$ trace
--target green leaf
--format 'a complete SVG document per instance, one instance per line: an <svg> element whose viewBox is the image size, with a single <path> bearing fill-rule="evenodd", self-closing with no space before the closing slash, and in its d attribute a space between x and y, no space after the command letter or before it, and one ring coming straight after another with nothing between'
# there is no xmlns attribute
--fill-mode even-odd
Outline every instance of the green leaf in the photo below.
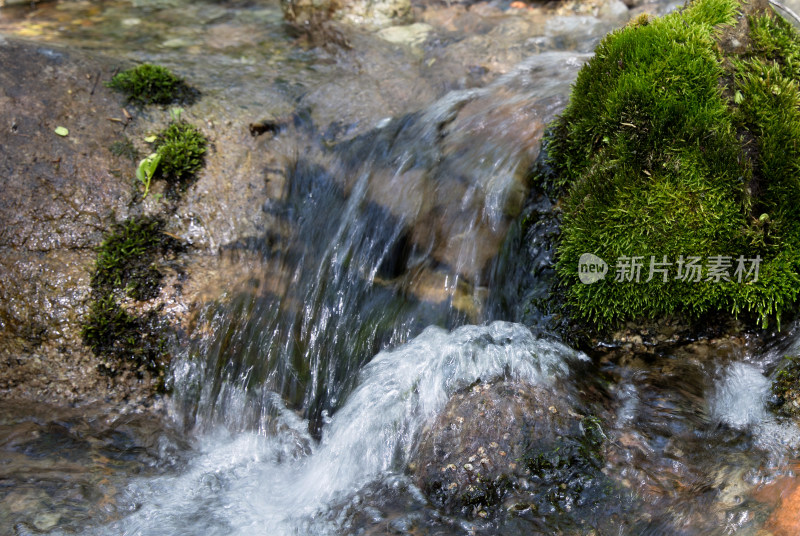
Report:
<svg viewBox="0 0 800 536"><path fill-rule="evenodd" d="M68 136L69 132L70 131L66 128L61 126L58 126L55 130L54 132L58 135L63 137Z"/></svg>
<svg viewBox="0 0 800 536"><path fill-rule="evenodd" d="M145 189L144 197L147 197L152 179L156 171L161 160L161 153L153 153L140 161L136 171L136 178L145 185Z"/></svg>
<svg viewBox="0 0 800 536"><path fill-rule="evenodd" d="M156 141L157 137L156 135L152 135L145 138L144 137L144 141L148 143L152 143Z"/></svg>

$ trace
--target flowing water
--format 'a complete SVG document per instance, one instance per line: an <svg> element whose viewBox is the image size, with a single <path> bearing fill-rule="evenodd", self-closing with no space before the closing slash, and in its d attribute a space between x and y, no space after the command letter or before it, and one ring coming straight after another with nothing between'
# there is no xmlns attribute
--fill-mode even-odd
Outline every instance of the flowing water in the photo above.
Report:
<svg viewBox="0 0 800 536"><path fill-rule="evenodd" d="M3 406L3 502L0 525L11 533L164 535L193 534L758 534L775 505L753 492L792 472L800 442L799 430L768 412L769 378L785 353L796 353L800 335L792 330L763 348L753 344L703 344L587 357L548 331L546 313L530 305L549 291L550 238L556 226L548 199L527 193L526 177L544 127L564 106L571 81L599 38L620 22L585 16L530 15L523 33L538 30L521 41L518 17L497 3L490 23L466 19L458 29L435 29L424 46L395 47L362 31L348 35L351 52L315 48L287 34L276 3L142 2L11 4L0 12L0 30L9 35L88 48L178 67L209 95L188 114L236 124L258 119L261 112L287 110L292 121L269 145L286 174L279 194L262 199L259 223L240 236L221 233L206 241L234 259L229 288L200 311L189 343L172 364L165 422L121 416ZM423 436L452 397L479 383L520 382L556 393L582 412L600 416L606 440L602 470L592 475L586 491L548 511L510 502L487 517L439 510L422 492L410 471ZM457 55L496 58L495 71L458 69ZM522 219L537 222L521 231Z"/></svg>

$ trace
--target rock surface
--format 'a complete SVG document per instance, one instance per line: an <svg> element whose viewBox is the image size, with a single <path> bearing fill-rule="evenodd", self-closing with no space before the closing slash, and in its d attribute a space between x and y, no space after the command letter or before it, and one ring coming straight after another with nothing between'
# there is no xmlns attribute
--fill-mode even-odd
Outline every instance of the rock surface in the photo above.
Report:
<svg viewBox="0 0 800 536"><path fill-rule="evenodd" d="M102 81L109 78L117 64L109 59L95 58L57 48L3 40L0 46L0 109L4 110L0 134L0 185L4 193L0 202L0 376L0 391L20 391L33 397L74 398L109 395L107 381L96 373L97 361L83 349L79 340L80 322L87 296L89 273L94 261L93 249L114 217L124 217L132 195L130 176L121 172L131 164L109 152L109 145L123 135L125 118L121 99L103 86ZM62 138L53 131L61 125L70 132Z"/></svg>
<svg viewBox="0 0 800 536"><path fill-rule="evenodd" d="M560 390L545 386L534 386L508 381L499 381L490 384L478 383L453 396L434 423L424 430L418 453L409 467L418 485L434 503L448 511L483 517L505 501L506 509L520 511L542 507L547 500L573 502L576 480L590 489L592 476L593 455L599 455L601 439L588 450L598 449L596 453L573 451L574 441L580 442L591 432L584 417L575 411L574 405Z"/></svg>

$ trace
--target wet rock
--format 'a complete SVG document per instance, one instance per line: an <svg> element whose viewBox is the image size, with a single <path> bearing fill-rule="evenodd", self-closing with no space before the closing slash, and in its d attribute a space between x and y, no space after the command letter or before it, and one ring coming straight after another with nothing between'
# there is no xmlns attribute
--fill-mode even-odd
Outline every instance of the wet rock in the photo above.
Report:
<svg viewBox="0 0 800 536"><path fill-rule="evenodd" d="M109 78L115 66L111 61L92 60L58 49L7 41L0 49L0 106L6 111L0 129L0 140L3 150L0 154L0 179L4 194L0 203L0 216L3 226L0 236L0 247L12 247L41 252L91 247L113 210L121 211L130 197L128 181L113 175L121 163L107 150L110 142L120 137L122 129L120 124L109 121L108 117L122 117L120 101L99 82ZM59 126L68 127L69 136L58 137L53 130Z"/></svg>
<svg viewBox="0 0 800 536"><path fill-rule="evenodd" d="M412 16L410 0L345 0L336 12L335 17L350 22L371 27L383 27L411 21Z"/></svg>
<svg viewBox="0 0 800 536"><path fill-rule="evenodd" d="M86 55L64 49L5 40L0 45L0 106L4 111L0 134L0 184L4 193L0 205L0 355L1 388L40 397L54 396L70 399L83 396L106 396L106 380L97 376L96 363L79 341L80 321L88 291L88 275L94 261L94 248L114 218L126 215L132 195L130 176L123 171L131 166L130 161L109 151L111 142L122 139L126 116L120 99L101 83L109 79L118 64L110 60ZM70 130L67 136L57 136L53 130L60 125Z"/></svg>
<svg viewBox="0 0 800 536"><path fill-rule="evenodd" d="M416 23L405 26L393 26L380 30L377 35L388 42L415 47L422 45L425 41L433 28L429 25L424 23Z"/></svg>
<svg viewBox="0 0 800 536"><path fill-rule="evenodd" d="M581 503L583 493L594 485L601 458L602 434L598 421L578 414L568 397L552 387L534 386L514 382L501 381L489 384L478 383L453 396L435 422L424 430L418 452L409 467L418 485L435 504L445 510L484 518L502 504L509 510L529 510L547 512L556 504L573 506Z"/></svg>
<svg viewBox="0 0 800 536"><path fill-rule="evenodd" d="M509 225L521 209L528 190L526 178L530 165L537 155L544 126L565 104L560 96L568 88L574 74L587 56L553 52L535 57L517 67L515 71L484 89L451 93L420 112L387 121L371 132L338 145L335 150L351 167L346 175L345 192L353 188L353 180L366 170L371 174L367 190L368 198L408 225L411 243L421 251L429 251L434 260L465 277L469 282L482 283L489 261L496 256ZM368 159L373 159L368 170L358 168ZM396 191L404 192L399 199Z"/></svg>
<svg viewBox="0 0 800 536"><path fill-rule="evenodd" d="M782 477L758 489L753 495L756 500L775 508L763 526L770 536L794 536L800 533L800 517L798 513L800 509L800 480L795 477Z"/></svg>
<svg viewBox="0 0 800 536"><path fill-rule="evenodd" d="M24 524L36 529L29 532L37 534L57 528L68 533L82 531L90 520L97 522L109 521L120 513L120 500L124 495L131 474L150 475L173 469L183 462L188 446L175 429L170 428L152 414L160 412L164 408L149 407L127 408L126 413L117 405L91 405L76 409L5 399L0 404L0 455L3 459L0 478L4 484L0 490L0 534L17 534L14 528ZM149 415L136 414L147 410Z"/></svg>
<svg viewBox="0 0 800 536"><path fill-rule="evenodd" d="M411 1L405 0L281 0L281 6L286 20L299 26L311 29L332 18L372 28L378 28L411 21Z"/></svg>

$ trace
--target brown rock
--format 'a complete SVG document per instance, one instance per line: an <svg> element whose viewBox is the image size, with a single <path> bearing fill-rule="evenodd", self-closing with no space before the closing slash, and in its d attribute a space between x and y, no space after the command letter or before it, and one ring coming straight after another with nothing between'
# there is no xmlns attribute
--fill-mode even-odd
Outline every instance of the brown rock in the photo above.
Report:
<svg viewBox="0 0 800 536"><path fill-rule="evenodd" d="M797 536L800 532L800 479L794 478L784 478L758 491L756 495L757 500L770 503L778 503L777 507L770 516L765 525L765 529L769 530L773 536Z"/></svg>
<svg viewBox="0 0 800 536"><path fill-rule="evenodd" d="M521 486L527 489L536 488L526 481L531 477L530 453L547 452L551 446L576 432L580 428L581 416L574 412L566 396L543 386L533 386L511 381L499 381L491 384L478 383L454 395L436 420L424 431L418 453L409 468L414 475L417 484L433 502L446 510L478 515L483 511L499 504L509 492ZM541 482L545 487L552 482Z"/></svg>

